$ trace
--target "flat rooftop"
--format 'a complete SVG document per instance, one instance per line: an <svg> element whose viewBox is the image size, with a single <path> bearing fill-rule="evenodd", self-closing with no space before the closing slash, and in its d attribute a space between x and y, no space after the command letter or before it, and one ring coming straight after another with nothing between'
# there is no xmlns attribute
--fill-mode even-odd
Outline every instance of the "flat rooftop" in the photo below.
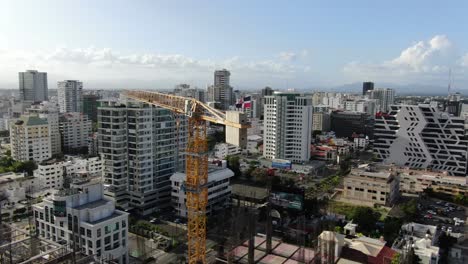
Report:
<svg viewBox="0 0 468 264"><path fill-rule="evenodd" d="M389 172L383 171L374 172L362 170L351 170L350 177L363 177L378 178L387 180L393 175Z"/></svg>
<svg viewBox="0 0 468 264"><path fill-rule="evenodd" d="M86 204L75 207L74 209L79 210L88 209L92 209L105 205L110 202L110 201L102 199L100 200L94 201Z"/></svg>

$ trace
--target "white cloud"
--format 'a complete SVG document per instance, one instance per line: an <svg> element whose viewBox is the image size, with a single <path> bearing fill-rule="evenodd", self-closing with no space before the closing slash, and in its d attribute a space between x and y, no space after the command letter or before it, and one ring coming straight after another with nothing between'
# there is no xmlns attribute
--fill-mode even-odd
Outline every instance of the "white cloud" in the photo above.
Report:
<svg viewBox="0 0 468 264"><path fill-rule="evenodd" d="M297 54L293 52L283 52L279 53L278 57L282 60L287 61L291 61L296 59L297 58Z"/></svg>
<svg viewBox="0 0 468 264"><path fill-rule="evenodd" d="M278 55L278 58L284 61L294 61L298 59L302 59L308 56L309 55L309 51L306 49L304 49L299 52L287 51L280 52Z"/></svg>
<svg viewBox="0 0 468 264"><path fill-rule="evenodd" d="M248 83L248 78L254 78L257 74L263 77L268 74L272 78L289 78L296 73L303 72L306 66L295 65L292 60L272 59L268 58L254 61L238 57L233 57L217 61L207 59L201 60L179 54L158 54L154 53L136 54L123 54L108 48L99 49L95 47L70 49L62 47L51 51L37 51L33 52L15 51L0 51L0 89L5 79L11 79L5 83L13 84L17 77L17 72L27 69L36 69L48 72L51 77L49 82L55 81L53 77L60 78L68 78L97 81L102 84L107 80L116 84L121 80L144 80L171 86L179 82L194 82L194 84L203 85L211 82L213 71L218 68L227 68L238 76L237 80L244 80Z"/></svg>
<svg viewBox="0 0 468 264"><path fill-rule="evenodd" d="M427 41L419 41L402 51L399 56L393 59L379 63L363 63L358 61L354 61L346 64L343 70L347 74L357 79L366 78L376 78L385 81L417 81L429 78L431 80L438 77L438 74L446 75L451 68L456 72L457 62L460 58L450 40L444 35L437 35Z"/></svg>

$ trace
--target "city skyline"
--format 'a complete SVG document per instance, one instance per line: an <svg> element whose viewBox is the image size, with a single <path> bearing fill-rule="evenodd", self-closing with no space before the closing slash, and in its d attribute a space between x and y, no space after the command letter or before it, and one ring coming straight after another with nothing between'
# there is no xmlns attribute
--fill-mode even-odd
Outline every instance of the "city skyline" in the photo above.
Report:
<svg viewBox="0 0 468 264"><path fill-rule="evenodd" d="M468 38L457 29L457 25L467 23L463 11L466 4L460 1L428 7L423 6L421 0L410 3L399 1L390 5L368 1L336 5L324 2L287 4L264 2L249 3L241 1L235 3L183 2L184 8L178 0L168 3L145 1L130 5L119 1L95 3L91 1L67 2L49 1L47 7L32 1L14 1L4 5L0 13L0 37L7 40L0 43L0 89L13 89L17 87L17 72L33 69L49 73L49 86L54 89L57 81L68 79L80 79L91 89L145 88L168 89L179 83L187 83L203 88L212 84L212 71L225 68L232 72L232 86L237 89L259 89L266 86L282 89L329 89L370 80L383 86L413 86L416 92L422 91L424 86L447 87L450 68L452 72L452 90L462 92L468 83ZM34 21L41 21L40 26L31 28ZM21 12L22 16L14 15Z"/></svg>

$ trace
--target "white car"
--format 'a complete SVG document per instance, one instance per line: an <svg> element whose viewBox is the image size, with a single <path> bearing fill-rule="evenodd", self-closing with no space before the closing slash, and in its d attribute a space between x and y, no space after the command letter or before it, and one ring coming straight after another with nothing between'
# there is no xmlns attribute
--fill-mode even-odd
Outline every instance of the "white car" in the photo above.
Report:
<svg viewBox="0 0 468 264"><path fill-rule="evenodd" d="M452 227L448 227L447 232L452 232Z"/></svg>

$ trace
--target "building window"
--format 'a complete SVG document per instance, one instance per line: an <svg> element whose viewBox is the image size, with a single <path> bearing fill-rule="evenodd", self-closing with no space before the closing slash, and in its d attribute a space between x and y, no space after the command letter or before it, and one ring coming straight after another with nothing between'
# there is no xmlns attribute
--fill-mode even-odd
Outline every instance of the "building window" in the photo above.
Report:
<svg viewBox="0 0 468 264"><path fill-rule="evenodd" d="M100 248L101 246L101 239L98 239L96 242L96 248Z"/></svg>
<svg viewBox="0 0 468 264"><path fill-rule="evenodd" d="M114 231L119 230L119 222L116 222L115 224Z"/></svg>
<svg viewBox="0 0 468 264"><path fill-rule="evenodd" d="M125 228L126 226L126 222L124 219L122 222L122 227Z"/></svg>
<svg viewBox="0 0 468 264"><path fill-rule="evenodd" d="M109 244L111 240L111 238L112 237L108 236L107 237L106 236L104 240L105 242L104 241L105 245Z"/></svg>
<svg viewBox="0 0 468 264"><path fill-rule="evenodd" d="M98 229L97 230L97 237L101 237L101 228L100 228Z"/></svg>
<svg viewBox="0 0 468 264"><path fill-rule="evenodd" d="M109 234L111 231L111 227L109 226L105 226L105 234Z"/></svg>
<svg viewBox="0 0 468 264"><path fill-rule="evenodd" d="M91 240L88 240L88 248L92 248L93 246L93 244Z"/></svg>
<svg viewBox="0 0 468 264"><path fill-rule="evenodd" d="M87 237L90 238L92 236L91 231L90 229L87 229L86 232Z"/></svg>
<svg viewBox="0 0 468 264"><path fill-rule="evenodd" d="M83 235L84 237L85 233L85 229L82 227L80 227L80 235Z"/></svg>
<svg viewBox="0 0 468 264"><path fill-rule="evenodd" d="M119 239L119 233L115 233L113 236L113 240L115 241Z"/></svg>

